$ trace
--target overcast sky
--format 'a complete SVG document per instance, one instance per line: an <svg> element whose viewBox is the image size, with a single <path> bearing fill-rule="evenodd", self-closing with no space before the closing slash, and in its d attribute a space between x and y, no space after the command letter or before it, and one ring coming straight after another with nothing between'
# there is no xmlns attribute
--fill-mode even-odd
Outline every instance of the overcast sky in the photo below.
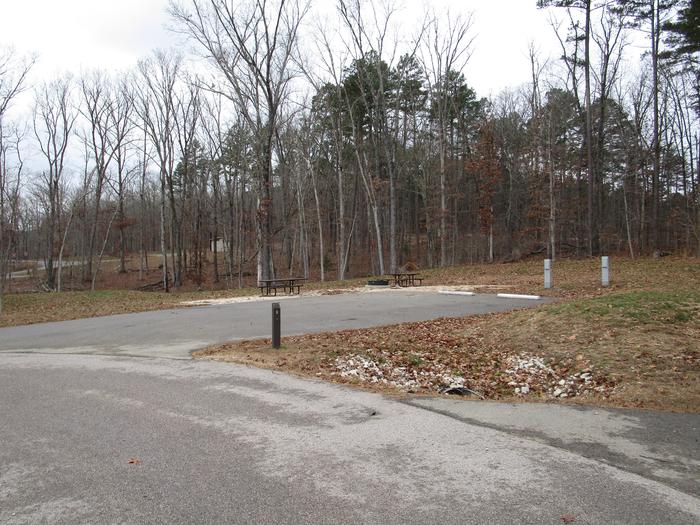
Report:
<svg viewBox="0 0 700 525"><path fill-rule="evenodd" d="M168 31L167 0L0 0L0 45L11 45L23 53L36 52L40 60L32 75L34 81L67 71L78 73L82 70L96 68L115 70L129 68L155 48L166 48L177 44L179 37ZM536 0L434 0L428 4L439 14L449 9L455 13L473 13L475 42L472 59L464 72L469 84L475 88L480 96L495 94L505 87L518 85L528 81L527 45L533 40L545 56L557 56L557 45L548 22L548 13L536 9ZM401 14L406 20L406 27L410 27L425 9L426 2L419 0L403 0L405 8ZM331 0L317 1L316 9L327 11Z"/></svg>

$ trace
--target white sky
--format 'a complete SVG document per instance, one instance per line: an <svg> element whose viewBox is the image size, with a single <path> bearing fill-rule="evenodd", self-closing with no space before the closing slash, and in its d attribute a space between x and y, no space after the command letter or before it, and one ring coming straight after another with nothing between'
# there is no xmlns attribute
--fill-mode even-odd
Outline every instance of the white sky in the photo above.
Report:
<svg viewBox="0 0 700 525"><path fill-rule="evenodd" d="M179 37L166 30L169 19L165 9L168 0L0 0L0 45L11 45L23 53L37 52L40 60L33 73L34 82L67 71L78 73L82 70L94 68L117 70L129 68L155 48L166 48L177 44ZM465 72L468 82L481 97L496 93L506 86L515 86L528 81L528 63L526 51L529 42L533 40L545 56L557 54L557 45L549 26L547 13L536 9L536 0L436 0L424 2L420 0L403 0L404 9L401 14L409 28L428 6L436 12L473 13L476 39L472 58ZM333 0L315 1L317 9L332 13Z"/></svg>
<svg viewBox="0 0 700 525"><path fill-rule="evenodd" d="M166 26L171 23L166 8L169 0L0 0L0 46L12 46L21 54L37 54L38 61L32 72L30 83L35 84L69 72L75 74L97 68L109 71L128 70L154 49L177 46L183 49L182 37L169 31ZM559 56L558 44L549 25L547 12L536 9L536 0L397 0L403 4L398 23L407 41L413 36L413 29L428 9L439 15L448 12L465 15L473 12L473 33L475 40L472 57L464 72L468 84L476 90L478 96L495 95L506 87L516 87L529 81L528 44L533 41L544 59ZM320 18L335 17L335 0L312 0L314 7L307 23L315 28ZM33 94L28 90L14 105L13 118L29 118L33 101ZM38 170L42 165L42 159L35 153L26 160ZM77 153L68 165L77 171L81 162ZM309 27L304 39L313 38L313 28Z"/></svg>

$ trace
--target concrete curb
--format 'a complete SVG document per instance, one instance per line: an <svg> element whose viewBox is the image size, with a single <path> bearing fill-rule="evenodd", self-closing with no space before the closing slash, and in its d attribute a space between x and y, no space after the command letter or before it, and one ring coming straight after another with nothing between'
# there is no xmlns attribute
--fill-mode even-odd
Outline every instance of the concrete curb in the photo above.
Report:
<svg viewBox="0 0 700 525"><path fill-rule="evenodd" d="M534 295L512 294L502 293L500 293L496 296L501 298L516 299L540 300L541 296Z"/></svg>

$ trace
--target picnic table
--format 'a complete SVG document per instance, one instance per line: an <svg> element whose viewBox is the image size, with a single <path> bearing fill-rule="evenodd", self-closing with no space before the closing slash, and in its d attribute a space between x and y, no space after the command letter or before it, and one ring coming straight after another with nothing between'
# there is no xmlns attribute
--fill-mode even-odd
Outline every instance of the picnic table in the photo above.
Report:
<svg viewBox="0 0 700 525"><path fill-rule="evenodd" d="M395 286L404 287L412 286L416 286L416 281L420 285L423 279L417 272L397 272L395 273L391 273L392 278Z"/></svg>
<svg viewBox="0 0 700 525"><path fill-rule="evenodd" d="M307 279L302 277L286 277L288 278L260 279L258 282L258 286L261 290L261 294L268 296L272 294L276 296L277 294L277 290L281 288L286 293L293 294L296 287L296 293L300 295L300 289L304 284Z"/></svg>

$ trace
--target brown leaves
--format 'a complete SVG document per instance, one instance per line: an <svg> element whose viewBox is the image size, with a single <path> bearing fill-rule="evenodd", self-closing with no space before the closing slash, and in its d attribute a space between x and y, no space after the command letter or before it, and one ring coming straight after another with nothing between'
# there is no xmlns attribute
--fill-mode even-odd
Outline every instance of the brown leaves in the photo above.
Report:
<svg viewBox="0 0 700 525"><path fill-rule="evenodd" d="M567 359L553 363L534 353L505 343L505 333L514 330L511 312L481 316L448 318L365 329L358 329L285 337L285 350L269 353L269 341L246 341L224 345L219 352L228 360L292 371L345 383L362 384L375 389L388 389L411 393L438 393L449 387L463 387L480 393L483 397L494 399L516 396L574 397L598 387L597 378L580 375L588 369L587 361ZM212 355L216 359L216 349L204 351L201 355Z"/></svg>
<svg viewBox="0 0 700 525"><path fill-rule="evenodd" d="M697 380L700 360L697 342L700 338L700 323L688 322L674 325L673 330L651 327L641 330L627 323L613 326L600 321L598 317L581 314L581 308L565 308L560 303L534 309L461 318L447 318L376 328L317 334L285 338L285 350L270 357L269 342L236 343L226 350L224 359L300 373L339 382L359 384L371 389L409 392L436 393L448 382L463 380L465 387L479 392L490 399L543 397L561 399L577 398L596 403L694 411L700 406ZM599 285L599 260L557 261L557 293L572 298L605 295L627 289L642 289L680 284L689 288L699 282L700 272L690 275L685 261L670 261L673 277L666 282L649 261L619 259L616 288L603 289ZM541 260L510 264L480 265L426 270L431 282L477 285L495 284L523 292L541 292ZM356 359L354 374L348 360ZM667 394L659 395L656 388L662 386ZM529 362L518 365L517 358Z"/></svg>
<svg viewBox="0 0 700 525"><path fill-rule="evenodd" d="M561 516L561 519L563 523L571 523L575 522L576 518L574 515L570 514L566 514Z"/></svg>
<svg viewBox="0 0 700 525"><path fill-rule="evenodd" d="M135 457L128 459L128 464L137 465L141 464L141 460Z"/></svg>

